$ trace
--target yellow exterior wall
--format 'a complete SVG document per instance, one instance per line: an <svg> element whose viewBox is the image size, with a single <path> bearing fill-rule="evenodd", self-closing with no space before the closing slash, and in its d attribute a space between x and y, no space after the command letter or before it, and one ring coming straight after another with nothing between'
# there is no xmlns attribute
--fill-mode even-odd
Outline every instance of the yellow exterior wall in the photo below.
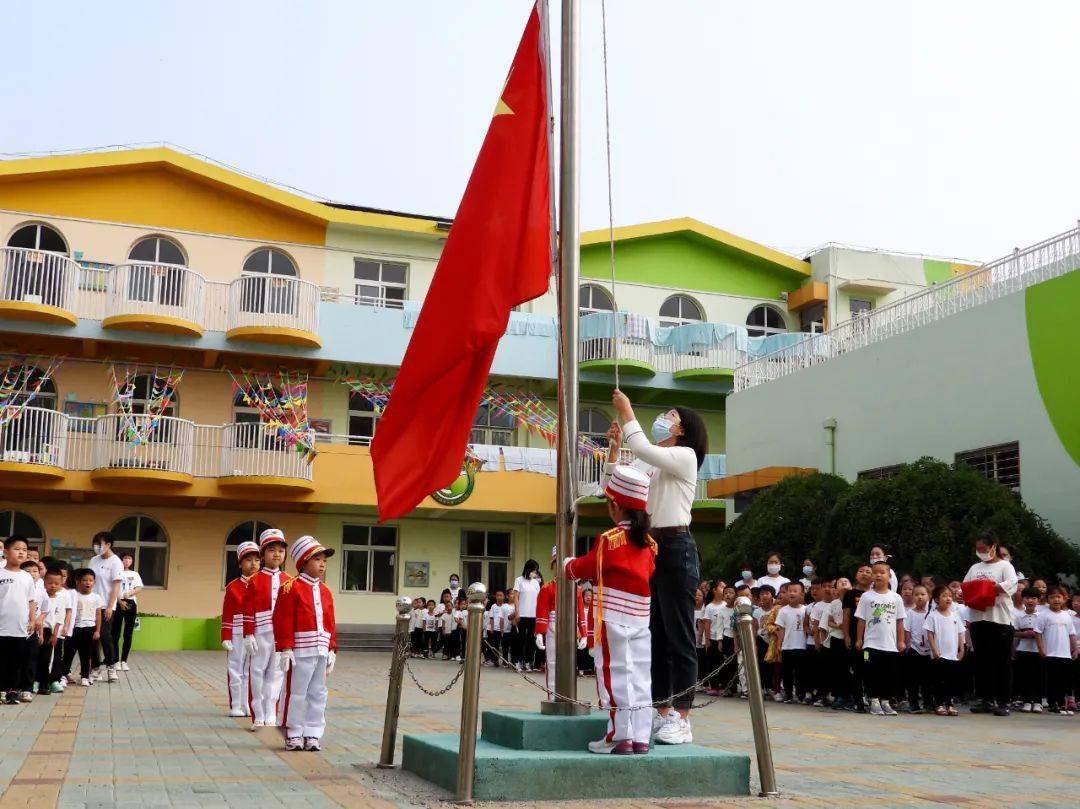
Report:
<svg viewBox="0 0 1080 809"><path fill-rule="evenodd" d="M56 215L145 225L152 228L174 229L318 245L324 243L325 223L232 191L186 173L160 166L126 168L107 171L22 176L6 178L0 184L0 208Z"/></svg>
<svg viewBox="0 0 1080 809"><path fill-rule="evenodd" d="M355 287L354 258L408 263L406 299L417 301L423 300L430 286L445 239L406 234L384 233L363 228L332 224L326 230L326 245L334 249L326 251L325 286L337 288L342 294L353 295Z"/></svg>

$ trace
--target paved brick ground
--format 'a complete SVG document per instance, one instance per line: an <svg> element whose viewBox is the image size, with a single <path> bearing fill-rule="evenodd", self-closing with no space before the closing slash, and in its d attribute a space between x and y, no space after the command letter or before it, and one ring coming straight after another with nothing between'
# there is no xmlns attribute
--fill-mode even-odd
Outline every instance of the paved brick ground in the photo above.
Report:
<svg viewBox="0 0 1080 809"><path fill-rule="evenodd" d="M141 654L119 684L70 689L61 697L39 697L32 705L0 707L0 807L203 807L397 807L437 805L449 797L406 773L376 771L388 661L387 655L343 655L332 678L328 733L322 754L284 753L277 731L246 732L242 721L225 717L223 652ZM1080 789L1077 747L1080 718L1016 715L1007 720L968 715L952 719L925 716L882 718L770 704L769 716L783 797L769 805L830 806L871 802L876 806L948 805L985 806L1075 805ZM746 703L726 700L699 711L694 720L695 739L700 743L753 752ZM454 731L457 727L460 691L437 698L425 697L407 679L400 723L401 732ZM481 687L483 708L536 708L540 693L510 672L484 670ZM455 670L448 663L423 661L413 664L416 675L431 688L443 686ZM652 807L747 806L759 800L716 801L610 802L611 807ZM592 681L582 681L582 694L592 693Z"/></svg>

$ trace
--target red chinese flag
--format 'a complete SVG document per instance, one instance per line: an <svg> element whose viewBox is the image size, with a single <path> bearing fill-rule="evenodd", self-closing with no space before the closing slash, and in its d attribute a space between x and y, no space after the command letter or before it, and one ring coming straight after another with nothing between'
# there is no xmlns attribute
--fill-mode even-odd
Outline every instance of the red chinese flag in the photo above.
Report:
<svg viewBox="0 0 1080 809"><path fill-rule="evenodd" d="M470 432L500 337L504 334L511 309L546 292L552 265L552 235L547 88L539 12L534 6L427 294L384 414L380 419L371 448L380 520L389 520L409 512L431 493L449 485L459 475Z"/></svg>

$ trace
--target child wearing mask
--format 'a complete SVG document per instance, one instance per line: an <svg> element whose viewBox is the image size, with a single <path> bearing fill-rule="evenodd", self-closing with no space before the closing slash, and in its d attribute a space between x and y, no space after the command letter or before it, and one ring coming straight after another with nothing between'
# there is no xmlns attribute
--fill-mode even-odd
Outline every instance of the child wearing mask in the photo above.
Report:
<svg viewBox="0 0 1080 809"><path fill-rule="evenodd" d="M767 575L760 578L756 581L758 586L768 586L772 588L774 592L779 593L781 587L791 581L781 574L782 566L781 558L778 553L774 552L767 555L766 567Z"/></svg>

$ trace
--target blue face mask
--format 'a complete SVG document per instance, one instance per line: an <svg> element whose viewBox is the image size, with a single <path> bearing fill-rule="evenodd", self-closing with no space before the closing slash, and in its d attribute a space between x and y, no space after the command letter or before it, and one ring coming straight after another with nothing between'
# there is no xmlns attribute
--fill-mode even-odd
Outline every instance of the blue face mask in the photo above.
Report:
<svg viewBox="0 0 1080 809"><path fill-rule="evenodd" d="M655 442L660 443L672 437L671 428L674 422L662 415L655 418L651 429L651 433Z"/></svg>
<svg viewBox="0 0 1080 809"><path fill-rule="evenodd" d="M804 566L802 569L803 575L809 578L814 572L814 568L811 566Z"/></svg>

